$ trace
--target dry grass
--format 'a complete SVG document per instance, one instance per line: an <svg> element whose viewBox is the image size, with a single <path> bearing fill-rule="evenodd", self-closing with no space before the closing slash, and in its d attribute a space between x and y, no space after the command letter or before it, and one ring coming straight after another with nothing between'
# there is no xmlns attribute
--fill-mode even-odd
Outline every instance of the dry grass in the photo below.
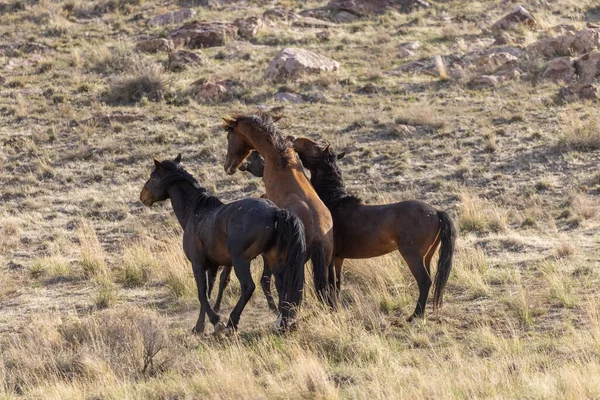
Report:
<svg viewBox="0 0 600 400"><path fill-rule="evenodd" d="M597 103L582 101L569 104L556 103L557 84L539 79L549 61L532 53L520 56L521 79L504 81L496 88L483 91L467 89L466 82L476 73L467 60L480 51L500 50L486 29L508 11L500 2L432 2L432 9L405 14L391 12L329 27L327 40L321 40L323 28L300 28L284 22L263 26L254 39L201 50L203 63L177 72L164 70L168 53L140 54L131 50L142 35L165 37L176 27L148 27L148 18L181 7L194 7L200 20L230 22L240 17L259 16L274 5L254 1L204 8L199 1L153 2L134 0L39 0L0 3L0 216L0 399L126 399L449 398L600 398L600 265L598 204L600 187ZM228 338L191 335L199 306L191 267L181 248L181 230L168 202L148 208L138 202L139 193L152 168L152 159L183 154L184 163L201 184L226 201L259 196L265 191L261 181L243 174L225 175L222 166L227 144L220 117L234 111L249 113L269 107L286 113L281 132L330 142L332 149L348 154L340 163L348 189L371 204L417 199L449 212L460 232L453 267L444 297L444 306L436 315L428 305L426 319L407 324L418 295L417 283L398 253L367 260L346 260L340 312L330 313L317 304L308 265L306 293L297 331L275 336L269 327L276 317L268 311L259 287L243 312L238 334ZM517 30L506 45L522 48L564 23L583 27L597 7L593 0L559 0L525 5L542 23L543 31ZM282 47L303 47L340 61L340 71L303 77L274 86L262 78L267 65ZM199 103L192 98L195 81L225 82L230 92L220 100ZM239 298L239 284L233 275L221 307L225 319ZM308 101L300 104L277 103L273 96L280 91L293 91ZM325 0L277 3L296 12L325 5ZM422 43L412 57L398 58L399 46L412 40ZM398 72L402 66L414 61L425 63L424 71ZM262 265L258 260L251 271L257 285Z"/></svg>

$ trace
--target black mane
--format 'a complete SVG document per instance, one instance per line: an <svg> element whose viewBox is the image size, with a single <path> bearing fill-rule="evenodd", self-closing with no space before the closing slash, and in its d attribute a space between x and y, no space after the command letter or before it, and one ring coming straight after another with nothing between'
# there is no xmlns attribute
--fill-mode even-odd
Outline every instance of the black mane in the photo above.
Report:
<svg viewBox="0 0 600 400"><path fill-rule="evenodd" d="M214 207L224 205L217 197L211 195L205 188L200 185L196 179L179 164L169 160L161 161L161 163L167 172L161 183L165 186L169 186L177 182L186 182L191 184L196 190L198 196L196 200L198 206L205 207Z"/></svg>
<svg viewBox="0 0 600 400"><path fill-rule="evenodd" d="M344 203L350 202L357 203L363 203L359 197L349 194L345 186L340 168L337 164L335 155L329 158L311 158L311 182L315 190L326 206L330 209L337 207ZM313 173L313 172L322 171L322 173Z"/></svg>
<svg viewBox="0 0 600 400"><path fill-rule="evenodd" d="M273 115L267 112L260 112L259 114L255 115L232 114L229 118L224 119L224 127L227 131L231 131L236 127L238 123L242 122L248 125L252 129L256 129L264 132L277 151L279 157L282 162L282 167L287 167L292 159L294 158L294 153L289 151L292 147L291 141L279 133L277 129L276 122L284 116L280 115Z"/></svg>

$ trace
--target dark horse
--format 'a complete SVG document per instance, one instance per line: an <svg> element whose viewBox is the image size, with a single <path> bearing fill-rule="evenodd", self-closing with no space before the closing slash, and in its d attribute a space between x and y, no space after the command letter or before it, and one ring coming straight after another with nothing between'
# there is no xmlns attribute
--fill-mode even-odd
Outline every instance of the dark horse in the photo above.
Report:
<svg viewBox="0 0 600 400"><path fill-rule="evenodd" d="M265 113L257 115L234 115L224 119L224 127L227 132L228 147L224 167L227 174L233 174L249 155L253 149L257 150L265 159L264 176L266 196L279 207L284 208L298 215L304 226L306 235L307 253L312 260L315 289L320 300L326 303L333 309L337 308L337 290L333 258L333 222L330 212L321 200L306 177L303 168L292 147L292 142L278 133L275 123L280 117ZM267 259L266 265L271 266ZM264 280L260 280L264 287Z"/></svg>
<svg viewBox="0 0 600 400"><path fill-rule="evenodd" d="M293 146L305 167L311 172L311 183L332 214L334 225L335 251L334 258L336 274L341 279L342 268L344 259L362 259L380 256L398 250L404 258L417 282L420 293L414 312L408 320L423 316L432 280L430 273L431 260L441 242L441 248L434 284L434 310L442 306L443 292L450 273L456 238L456 231L448 214L419 201L406 201L384 205L366 205L358 198L349 194L346 190L337 160L342 158L346 153L336 154L327 146L323 147L309 139L299 138L294 140ZM262 176L262 161L258 155L252 153L241 167L256 176Z"/></svg>
<svg viewBox="0 0 600 400"><path fill-rule="evenodd" d="M277 208L271 201L264 199L245 199L225 205L217 198L209 194L180 164L181 154L174 160L154 161L156 167L141 191L140 200L147 206L170 198L174 211L183 230L183 247L187 258L191 261L201 307L199 317L193 330L197 333L203 333L206 313L216 332L224 329L228 331L237 329L240 316L255 288L250 271L251 260L262 254L268 262L275 276L275 284L280 297L278 329L286 329L294 321L296 308L301 304L304 279L304 264L306 256L306 249L304 229L301 221L289 211ZM230 316L226 327L221 321L217 311L210 306L209 299L219 266L232 266L241 286L241 295Z"/></svg>

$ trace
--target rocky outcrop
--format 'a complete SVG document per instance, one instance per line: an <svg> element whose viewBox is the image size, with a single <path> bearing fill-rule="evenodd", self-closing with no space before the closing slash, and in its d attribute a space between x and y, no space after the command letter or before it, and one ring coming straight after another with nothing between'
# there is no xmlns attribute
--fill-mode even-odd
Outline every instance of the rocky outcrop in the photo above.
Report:
<svg viewBox="0 0 600 400"><path fill-rule="evenodd" d="M536 53L546 58L551 58L563 56L574 56L589 52L600 48L600 29L586 28L580 31L569 31L563 35L542 39L532 44L528 47L528 51Z"/></svg>
<svg viewBox="0 0 600 400"><path fill-rule="evenodd" d="M170 52L174 50L174 44L171 40L163 38L154 38L156 39L141 40L136 43L135 48L138 51L147 53Z"/></svg>
<svg viewBox="0 0 600 400"><path fill-rule="evenodd" d="M196 15L196 11L189 8L187 8L159 15L154 17L148 21L148 25L153 26L163 26L171 24L178 24L182 23L187 20L192 18Z"/></svg>
<svg viewBox="0 0 600 400"><path fill-rule="evenodd" d="M258 31L263 25L263 23L261 19L257 17L249 17L247 18L239 18L234 20L232 24L238 28L238 33L241 38L246 39L250 39L255 36Z"/></svg>
<svg viewBox="0 0 600 400"><path fill-rule="evenodd" d="M316 74L327 71L334 71L339 69L340 65L337 61L316 53L304 49L294 48L285 48L276 55L269 65L264 75L265 78L273 81L283 81L287 79L299 77L306 74Z"/></svg>
<svg viewBox="0 0 600 400"><path fill-rule="evenodd" d="M235 25L215 22L194 22L183 26L170 34L170 38L174 43L176 47L183 46L193 49L209 47L222 46L235 39L238 33L238 29Z"/></svg>
<svg viewBox="0 0 600 400"><path fill-rule="evenodd" d="M600 87L595 84L573 84L562 87L559 91L558 96L559 102L565 103L569 103L574 102L580 100L600 100Z"/></svg>
<svg viewBox="0 0 600 400"><path fill-rule="evenodd" d="M274 100L278 102L290 103L295 104L304 103L306 102L302 96L298 94L289 92L280 92L276 94L275 93Z"/></svg>
<svg viewBox="0 0 600 400"><path fill-rule="evenodd" d="M548 65L542 74L540 78L555 81L562 81L567 83L571 81L575 75L575 69L573 60L569 57L560 57L552 60Z"/></svg>
<svg viewBox="0 0 600 400"><path fill-rule="evenodd" d="M168 67L169 71L181 71L191 66L197 65L201 65L203 61L201 57L197 54L190 51L179 50L169 54Z"/></svg>
<svg viewBox="0 0 600 400"><path fill-rule="evenodd" d="M499 36L506 31L513 31L520 27L524 26L530 29L534 29L538 27L537 19L522 6L519 6L510 13L492 25L491 30L494 35Z"/></svg>
<svg viewBox="0 0 600 400"><path fill-rule="evenodd" d="M288 10L281 8L276 8L269 10L265 11L262 18L265 23L271 25L278 23L288 23L300 18L300 15Z"/></svg>
<svg viewBox="0 0 600 400"><path fill-rule="evenodd" d="M600 50L596 50L582 56L577 59L574 64L576 72L579 77L579 82L584 84L588 84L593 82L596 77L600 77Z"/></svg>
<svg viewBox="0 0 600 400"><path fill-rule="evenodd" d="M506 52L494 52L492 53L484 54L475 60L475 67L478 72L483 74L487 74L495 72L499 70L505 70L513 67L517 65L519 60L516 56Z"/></svg>

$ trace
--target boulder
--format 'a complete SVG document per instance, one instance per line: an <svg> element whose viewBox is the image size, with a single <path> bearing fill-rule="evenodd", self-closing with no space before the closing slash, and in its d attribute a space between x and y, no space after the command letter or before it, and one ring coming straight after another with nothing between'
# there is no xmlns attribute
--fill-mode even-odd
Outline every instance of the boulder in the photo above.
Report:
<svg viewBox="0 0 600 400"><path fill-rule="evenodd" d="M327 5L327 8L339 11L343 11L358 16L365 16L384 12L390 10L394 10L403 13L409 13L424 8L429 8L430 4L424 0L330 0Z"/></svg>
<svg viewBox="0 0 600 400"><path fill-rule="evenodd" d="M515 56L509 53L505 52L496 52L492 53L484 54L475 60L475 68L481 73L485 74L489 74L494 72L498 70L504 70L510 68L514 66L518 63L519 59Z"/></svg>
<svg viewBox="0 0 600 400"><path fill-rule="evenodd" d="M600 87L595 84L574 84L562 87L559 91L558 96L559 101L563 103L569 103L574 102L580 100L600 100Z"/></svg>
<svg viewBox="0 0 600 400"><path fill-rule="evenodd" d="M600 29L594 29L586 28L581 31L571 31L563 35L559 36L542 39L532 44L528 47L529 51L534 52L546 58L553 58L559 56L573 56L589 52L600 48Z"/></svg>
<svg viewBox="0 0 600 400"><path fill-rule="evenodd" d="M294 48L285 48L276 55L269 65L264 75L265 79L276 81L282 81L291 78L296 78L305 74L316 74L327 71L334 71L339 69L340 65L337 61L310 51L304 49Z"/></svg>
<svg viewBox="0 0 600 400"><path fill-rule="evenodd" d="M187 8L159 15L154 17L148 21L148 25L153 26L162 26L172 24L179 24L195 16L197 11Z"/></svg>
<svg viewBox="0 0 600 400"><path fill-rule="evenodd" d="M489 88L493 88L498 86L501 80L497 76L489 75L481 75L483 76L476 77L470 80L468 84L469 88L475 90L479 90Z"/></svg>
<svg viewBox="0 0 600 400"><path fill-rule="evenodd" d="M535 18L522 6L517 6L514 10L492 25L491 30L493 34L499 36L504 32L508 30L516 30L520 26L525 26L531 29L537 28L538 24Z"/></svg>
<svg viewBox="0 0 600 400"><path fill-rule="evenodd" d="M181 71L185 69L189 66L197 65L201 65L203 61L201 57L197 54L193 52L183 50L179 50L175 52L169 53L168 68L171 71Z"/></svg>
<svg viewBox="0 0 600 400"><path fill-rule="evenodd" d="M192 49L220 46L225 45L236 38L238 33L238 29L235 25L215 22L194 22L183 26L170 34L171 39L177 47L182 46L186 46Z"/></svg>
<svg viewBox="0 0 600 400"><path fill-rule="evenodd" d="M305 102L304 98L300 95L295 93L287 92L280 92L276 94L275 93L274 100L278 102L290 103L294 104L305 103Z"/></svg>
<svg viewBox="0 0 600 400"><path fill-rule="evenodd" d="M575 60L575 69L579 77L579 83L592 83L598 75L600 77L600 50L596 50L582 56Z"/></svg>
<svg viewBox="0 0 600 400"><path fill-rule="evenodd" d="M196 85L192 90L192 95L196 101L203 103L209 103L216 102L222 100L227 96L229 91L226 85L222 82L203 82Z"/></svg>
<svg viewBox="0 0 600 400"><path fill-rule="evenodd" d="M544 71L541 76L543 80L544 79L555 81L562 81L567 83L571 81L574 76L576 71L574 65L574 61L569 57L560 57L552 60L548 65Z"/></svg>
<svg viewBox="0 0 600 400"><path fill-rule="evenodd" d="M238 28L238 35L244 39L251 39L258 31L262 27L263 23L261 19L257 17L251 17L247 18L239 18L234 20L232 24Z"/></svg>
<svg viewBox="0 0 600 400"><path fill-rule="evenodd" d="M147 53L166 52L170 52L174 50L174 44L171 40L163 38L154 38L156 39L151 39L139 41L136 43L135 48L138 51Z"/></svg>
<svg viewBox="0 0 600 400"><path fill-rule="evenodd" d="M322 41L326 41L330 40L331 36L331 35L330 31L324 30L326 31L321 31L316 33L316 37L320 40Z"/></svg>

